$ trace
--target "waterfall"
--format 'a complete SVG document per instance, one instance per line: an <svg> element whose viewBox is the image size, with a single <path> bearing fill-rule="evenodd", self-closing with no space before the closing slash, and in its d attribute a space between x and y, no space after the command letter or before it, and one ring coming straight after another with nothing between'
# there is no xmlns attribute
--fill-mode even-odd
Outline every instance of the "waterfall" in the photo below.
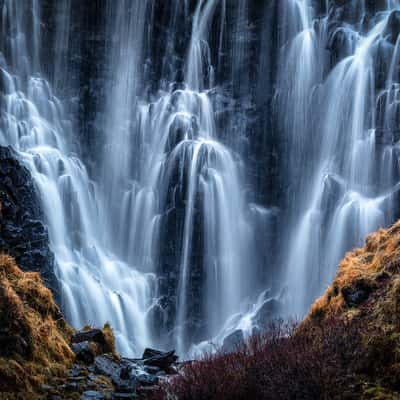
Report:
<svg viewBox="0 0 400 400"><path fill-rule="evenodd" d="M53 93L51 86L44 78L38 61L40 53L40 14L37 0L23 3L28 9L28 13L23 12L14 1L4 1L2 8L3 26L11 25L3 36L4 48L9 48L11 55L11 66L3 63L1 70L3 94L1 108L1 143L15 146L31 172L40 196L48 225L51 247L55 255L55 272L61 287L63 303L67 319L76 327L82 327L87 324L100 325L109 320L114 326L121 351L127 354L134 353L143 347L147 337L145 319L145 313L150 293L151 277L144 275L129 267L113 255L108 244L103 242L101 233L104 228L100 215L97 185L89 177L85 167L74 151L73 128L66 118L62 103Z"/></svg>
<svg viewBox="0 0 400 400"><path fill-rule="evenodd" d="M141 73L135 70L139 62L143 35L143 26L116 19L117 37L130 40L119 40L118 56L113 53L111 62L117 61L117 83L110 92L111 103L107 106L111 121L108 129L113 130L112 142L107 145L103 163L109 175L106 179L105 193L122 199L121 207L117 210L118 242L125 244L120 256L143 272L156 272L163 261L159 246L171 222L167 217L177 210L182 210L182 223L175 236L179 249L175 255L179 274L168 289L174 293L175 303L170 327L175 333L172 343L182 355L192 342L190 331L195 330L191 321L192 314L190 310L193 272L196 267L201 277L196 285L205 285L198 303L198 313L208 317L207 327L203 328L202 337L212 337L222 328L222 323L236 310L243 299L245 258L249 253L251 229L246 219L246 205L237 158L228 148L218 141L218 133L214 118L215 110L208 93L213 89L213 72L208 41L209 30L218 1L199 1L194 13L191 37L186 57L184 79L156 96L150 103L142 97L135 81ZM139 10L135 2L129 9L136 19L138 12L145 13L147 8L143 2L137 2L144 8ZM202 241L203 260L196 260L195 247L198 240ZM126 26L134 26L135 32L118 32ZM202 223L202 231L194 229L197 223ZM126 55L134 64L127 66ZM108 201L117 205L110 197ZM158 295L164 295L161 288ZM115 162L112 154L115 150Z"/></svg>
<svg viewBox="0 0 400 400"><path fill-rule="evenodd" d="M73 0L0 0L2 35L0 39L0 144L13 146L33 176L43 208L66 317L76 328L110 322L115 331L119 349L125 356L139 355L145 346L176 348L181 355L189 357L223 344L225 338L239 330L248 336L279 316L302 315L333 278L337 265L346 251L361 244L367 234L399 218L399 117L400 1L273 0L266 2L211 0L109 0L102 2L82 1L78 10Z"/></svg>
<svg viewBox="0 0 400 400"><path fill-rule="evenodd" d="M299 164L303 166L301 176L297 176L296 155L288 166L294 182L290 200L295 202L290 219L289 248L286 259L289 290L292 300L289 310L302 315L311 302L333 278L337 264L351 246L360 245L367 234L393 221L393 199L398 190L398 176L390 173L397 166L393 155L394 147L389 143L382 147L377 141L376 102L381 95L375 86L377 48L382 43L392 8L398 7L400 3L390 3L372 27L364 33L358 33L349 29L338 28L332 35L343 35L349 42L346 55L327 73L320 70L322 56L315 56L325 43L329 28L329 19L323 19L315 23L313 28L304 28L292 39L289 52L303 52L304 63L292 65L292 58L286 59L287 66L283 73L288 80L293 75L289 72L295 69L298 74L295 82L289 81L288 86L301 91L300 100L303 110L292 104L297 101L298 94L285 91L284 98L287 103L282 106L284 114L294 109L295 113L285 118L286 132L295 138L289 137L290 153L304 157ZM381 91L390 91L392 86L392 72L388 71L386 87ZM397 43L390 51L393 65L397 60ZM310 35L321 42L314 45L315 53L309 48ZM305 82L312 83L296 89ZM299 121L298 113L305 119ZM384 108L391 108L387 102ZM304 68L305 72L297 69Z"/></svg>

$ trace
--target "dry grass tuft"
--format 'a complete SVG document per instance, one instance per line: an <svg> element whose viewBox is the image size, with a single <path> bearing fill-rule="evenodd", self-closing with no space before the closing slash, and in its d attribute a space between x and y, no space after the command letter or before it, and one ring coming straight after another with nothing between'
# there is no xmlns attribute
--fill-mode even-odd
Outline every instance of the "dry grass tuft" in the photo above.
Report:
<svg viewBox="0 0 400 400"><path fill-rule="evenodd" d="M112 327L111 326L109 322L105 323L102 330L104 335L105 341L104 345L103 346L103 353L110 353L114 355L115 356L117 356L116 346L115 342L115 338Z"/></svg>
<svg viewBox="0 0 400 400"><path fill-rule="evenodd" d="M40 385L57 376L64 376L74 361L74 356L69 345L72 330L65 321L49 290L44 285L38 273L23 273L10 256L0 255L0 384L3 391L28 393L37 391Z"/></svg>

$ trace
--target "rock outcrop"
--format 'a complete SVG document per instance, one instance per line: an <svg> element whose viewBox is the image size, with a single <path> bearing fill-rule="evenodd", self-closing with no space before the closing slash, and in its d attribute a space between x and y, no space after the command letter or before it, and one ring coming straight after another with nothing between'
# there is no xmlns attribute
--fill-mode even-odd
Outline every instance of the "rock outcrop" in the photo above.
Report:
<svg viewBox="0 0 400 400"><path fill-rule="evenodd" d="M13 257L18 265L23 271L40 272L45 283L52 291L58 304L60 300L58 283L54 273L54 256L49 245L49 239L40 202L33 180L29 171L21 162L17 153L10 147L0 146L0 251Z"/></svg>
<svg viewBox="0 0 400 400"><path fill-rule="evenodd" d="M7 392L11 398L60 400L61 399L135 399L139 395L151 392L157 384L168 376L177 372L177 357L174 352L164 352L147 348L140 359L123 358L116 352L115 341L111 326L106 323L102 329L85 328L77 333L66 322L49 289L45 287L39 273L35 272L23 272L10 256L0 255L0 386L2 394Z"/></svg>

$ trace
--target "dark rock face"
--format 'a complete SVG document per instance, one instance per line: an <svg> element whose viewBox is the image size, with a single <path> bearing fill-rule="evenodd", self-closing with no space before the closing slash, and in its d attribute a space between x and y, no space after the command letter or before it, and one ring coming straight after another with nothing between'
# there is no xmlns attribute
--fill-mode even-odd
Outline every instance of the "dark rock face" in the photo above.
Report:
<svg viewBox="0 0 400 400"><path fill-rule="evenodd" d="M78 361L82 361L83 363L88 364L93 363L95 358L95 353L93 348L89 342L87 341L83 341L85 342L77 343L72 343L71 347Z"/></svg>
<svg viewBox="0 0 400 400"><path fill-rule="evenodd" d="M270 299L265 302L256 315L254 321L256 325L263 329L267 328L270 323L274 320L280 317L280 315L282 312L282 303L278 300L274 299Z"/></svg>
<svg viewBox="0 0 400 400"><path fill-rule="evenodd" d="M389 17L386 28L385 29L384 36L388 35L388 40L393 44L395 44L398 37L400 33L400 11L396 10L394 11L393 11Z"/></svg>
<svg viewBox="0 0 400 400"><path fill-rule="evenodd" d="M100 344L104 344L105 342L105 337L103 332L99 329L90 329L92 330L84 331L80 331L78 332L72 337L71 342L74 343L88 342L92 341Z"/></svg>
<svg viewBox="0 0 400 400"><path fill-rule="evenodd" d="M367 300L370 295L375 288L365 280L358 280L355 284L351 286L347 286L343 287L342 291L341 291L346 304L349 307L356 307L360 305Z"/></svg>
<svg viewBox="0 0 400 400"><path fill-rule="evenodd" d="M226 337L223 342L223 344L221 350L224 353L230 353L236 351L240 345L241 346L245 341L244 336L242 330L236 330L231 334Z"/></svg>
<svg viewBox="0 0 400 400"><path fill-rule="evenodd" d="M168 370L172 364L174 364L179 358L175 355L175 351L165 352L160 351L148 348L144 352L142 357L144 366L157 367L163 370Z"/></svg>
<svg viewBox="0 0 400 400"><path fill-rule="evenodd" d="M16 152L10 147L0 147L0 251L13 256L21 269L25 271L39 272L47 286L51 289L57 302L60 303L59 288L54 272L54 256L50 248L47 229L43 222L43 214L36 190L30 172L21 163Z"/></svg>
<svg viewBox="0 0 400 400"><path fill-rule="evenodd" d="M118 392L129 393L135 392L138 386L138 383L136 377L130 375L127 370L125 366L121 365L106 355L96 357L94 364L95 366L95 371L100 374L104 375L110 378L110 379L115 386Z"/></svg>

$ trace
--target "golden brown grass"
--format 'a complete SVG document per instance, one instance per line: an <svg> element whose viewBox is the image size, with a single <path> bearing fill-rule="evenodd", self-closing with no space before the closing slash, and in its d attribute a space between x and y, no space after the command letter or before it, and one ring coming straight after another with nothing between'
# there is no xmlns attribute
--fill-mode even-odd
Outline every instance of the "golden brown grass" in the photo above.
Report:
<svg viewBox="0 0 400 400"><path fill-rule="evenodd" d="M103 353L110 353L118 357L118 355L116 349L115 338L112 327L111 326L109 322L105 323L102 330L105 338L105 342L103 346Z"/></svg>
<svg viewBox="0 0 400 400"><path fill-rule="evenodd" d="M49 290L44 285L38 273L23 273L10 256L0 255L0 321L1 333L6 341L12 338L7 347L0 350L0 384L3 391L18 392L34 392L49 379L58 376L64 376L73 363L74 357L69 345L70 338L73 331L65 321Z"/></svg>
<svg viewBox="0 0 400 400"><path fill-rule="evenodd" d="M382 229L367 237L364 248L356 249L346 254L339 267L336 278L326 291L323 296L314 303L303 325L305 325L338 315L342 318L351 319L355 317L366 317L374 323L389 324L392 329L398 329L400 321L400 221L387 230ZM354 286L360 281L372 288L370 296L364 304L356 308L348 306L344 300L343 289Z"/></svg>

